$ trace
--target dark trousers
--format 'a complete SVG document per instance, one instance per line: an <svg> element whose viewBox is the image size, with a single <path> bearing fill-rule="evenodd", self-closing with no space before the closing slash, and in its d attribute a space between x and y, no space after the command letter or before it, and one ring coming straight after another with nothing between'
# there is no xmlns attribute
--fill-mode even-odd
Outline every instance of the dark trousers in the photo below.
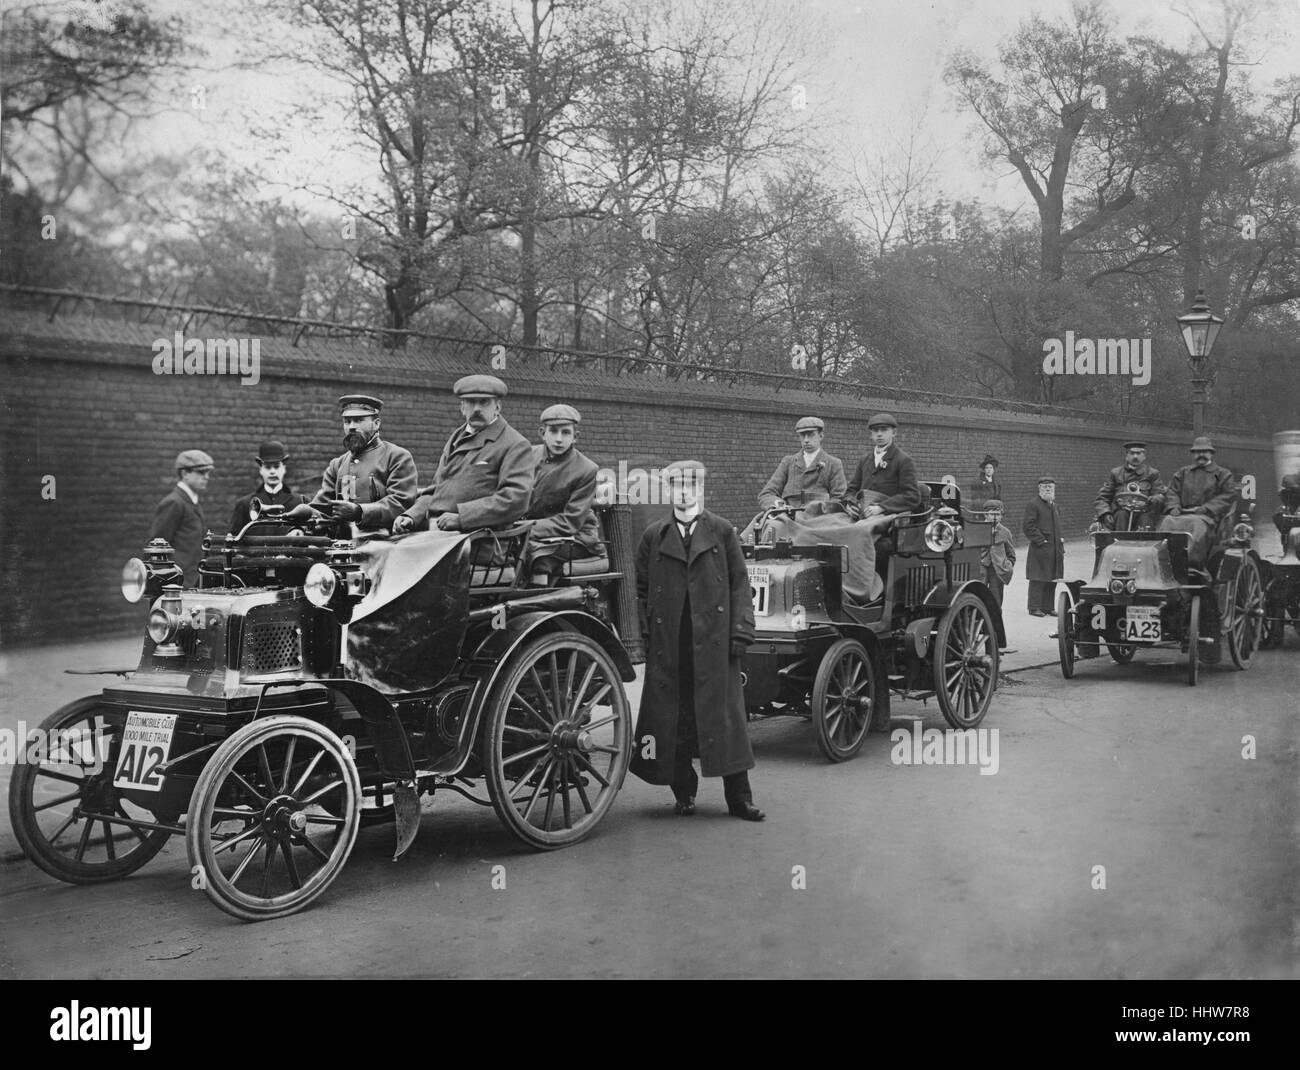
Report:
<svg viewBox="0 0 1300 1070"><path fill-rule="evenodd" d="M984 578L999 607L1003 604L1004 585L992 566L989 565L984 568Z"/></svg>
<svg viewBox="0 0 1300 1070"><path fill-rule="evenodd" d="M1051 614L1055 612L1055 606L1053 600L1055 581L1031 580L1027 581L1029 586L1028 601L1028 611L1040 610L1046 613Z"/></svg>

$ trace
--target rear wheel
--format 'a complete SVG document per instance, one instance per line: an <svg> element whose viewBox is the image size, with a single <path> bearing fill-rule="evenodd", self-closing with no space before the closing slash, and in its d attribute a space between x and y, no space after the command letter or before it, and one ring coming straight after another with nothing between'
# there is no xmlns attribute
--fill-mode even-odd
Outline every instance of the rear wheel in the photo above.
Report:
<svg viewBox="0 0 1300 1070"><path fill-rule="evenodd" d="M996 634L989 611L980 598L964 592L940 618L933 655L933 671L938 701L946 721L955 729L974 728L982 721L990 705L997 683L999 656Z"/></svg>
<svg viewBox="0 0 1300 1070"><path fill-rule="evenodd" d="M1135 645L1129 644L1108 644L1108 651L1113 661L1121 665L1130 663L1133 659L1137 649Z"/></svg>
<svg viewBox="0 0 1300 1070"><path fill-rule="evenodd" d="M1065 679L1070 679L1074 676L1075 658L1074 627L1074 613L1070 605L1070 599L1067 593L1063 592L1058 596L1057 607L1057 627L1058 651L1061 673Z"/></svg>
<svg viewBox="0 0 1300 1070"><path fill-rule="evenodd" d="M1251 557L1245 556L1236 579L1234 595L1229 608L1232 615L1227 636L1228 651L1234 665L1241 670L1249 668L1254 653L1260 642L1262 619L1264 615L1264 602L1262 584L1257 564Z"/></svg>
<svg viewBox="0 0 1300 1070"><path fill-rule="evenodd" d="M1191 597L1187 627L1188 649L1187 681L1190 686L1196 686L1198 680L1199 664L1200 612L1201 596L1198 594Z"/></svg>
<svg viewBox="0 0 1300 1070"><path fill-rule="evenodd" d="M860 750L868 732L879 687L874 663L867 650L857 640L841 639L831 645L819 663L812 694L811 711L819 748L830 761L839 762L853 758Z"/></svg>
<svg viewBox="0 0 1300 1070"><path fill-rule="evenodd" d="M41 748L38 760L32 761L28 740L16 740L24 758L15 765L8 794L10 818L14 833L27 858L45 872L67 883L88 884L121 878L144 865L162 849L171 832L130 827L121 820L155 822L154 814L124 799L112 783L126 715L105 707L100 696L83 698L62 707L43 720L37 730Z"/></svg>

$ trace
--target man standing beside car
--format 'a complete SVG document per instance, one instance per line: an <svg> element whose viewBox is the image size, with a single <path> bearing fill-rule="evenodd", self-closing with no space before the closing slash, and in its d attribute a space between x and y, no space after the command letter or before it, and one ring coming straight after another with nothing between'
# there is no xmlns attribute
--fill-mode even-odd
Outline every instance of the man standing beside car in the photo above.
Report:
<svg viewBox="0 0 1300 1070"><path fill-rule="evenodd" d="M148 540L163 539L171 545L176 563L184 572L184 582L187 587L197 585L205 530L204 517L199 501L199 492L206 490L211 472L215 466L211 456L200 450L185 450L177 456L174 466L178 476L178 483L156 506L151 522Z"/></svg>
<svg viewBox="0 0 1300 1070"><path fill-rule="evenodd" d="M1050 477L1041 477L1038 483L1038 495L1026 505L1021 530L1031 540L1027 555L1026 575L1029 582L1028 609L1031 616L1044 617L1054 612L1053 597L1055 581L1064 575L1064 543L1060 517L1055 502L1056 480Z"/></svg>

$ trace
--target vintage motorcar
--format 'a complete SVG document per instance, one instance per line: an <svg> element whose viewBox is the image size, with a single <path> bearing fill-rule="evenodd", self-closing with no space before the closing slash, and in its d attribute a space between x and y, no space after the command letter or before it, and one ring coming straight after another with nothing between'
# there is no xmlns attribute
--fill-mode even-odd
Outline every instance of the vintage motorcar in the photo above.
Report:
<svg viewBox="0 0 1300 1070"><path fill-rule="evenodd" d="M1247 475L1237 505L1222 521L1205 569L1190 566L1188 533L1131 529L1101 530L1095 524L1090 531L1095 553L1091 580L1058 581L1056 638L1062 676L1072 679L1078 660L1097 657L1104 646L1114 663L1129 664L1139 649L1175 646L1187 654L1186 679L1193 687L1198 681L1202 646L1217 642L1209 623L1217 619L1232 662L1239 670L1248 668L1259 643L1264 616L1260 561L1251 544L1254 479ZM1117 512L1136 518L1146 513L1151 500L1132 484L1116 497Z"/></svg>
<svg viewBox="0 0 1300 1070"><path fill-rule="evenodd" d="M48 874L74 884L124 877L149 861L172 835L185 835L193 883L229 914L249 920L279 917L303 908L325 891L347 860L361 823L395 821L398 858L416 837L421 795L452 790L493 809L512 834L536 849L573 845L591 833L615 801L631 757L632 724L624 683L635 677L618 629L635 629L635 595L606 558L571 563L554 587L530 587L525 528L464 533L423 532L392 539L367 537L320 522L297 528L270 509L237 535L209 541L198 587L182 588L170 547L158 540L123 570L123 594L151 605L140 663L126 681L60 708L42 724L43 738L58 740L35 762L17 767L9 793L11 821L26 856ZM631 560L629 519L604 510L614 560Z"/></svg>
<svg viewBox="0 0 1300 1070"><path fill-rule="evenodd" d="M933 696L949 725L960 730L979 726L988 710L998 683L999 654L1006 640L1000 607L982 577L981 554L991 543L993 526L982 513L964 511L958 486L928 481L921 510L898 517L887 536L877 542L876 566L884 581L884 596L863 606L846 597L841 586L849 548L839 545L793 545L789 540L745 545L756 623L756 637L745 658L745 704L751 718L792 714L812 720L819 749L832 762L848 760L860 752L869 731L888 731L891 694L924 701Z"/></svg>
<svg viewBox="0 0 1300 1070"><path fill-rule="evenodd" d="M1280 507L1274 518L1281 538L1281 553L1262 555L1260 562L1263 574L1265 613L1264 631L1261 646L1267 649L1283 646L1288 622L1300 636L1300 472L1288 474L1279 493Z"/></svg>

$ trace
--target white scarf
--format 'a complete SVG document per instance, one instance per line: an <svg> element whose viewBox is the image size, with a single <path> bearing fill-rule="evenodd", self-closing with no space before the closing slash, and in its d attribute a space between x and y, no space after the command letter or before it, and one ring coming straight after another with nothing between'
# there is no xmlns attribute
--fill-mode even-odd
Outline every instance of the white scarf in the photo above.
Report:
<svg viewBox="0 0 1300 1070"><path fill-rule="evenodd" d="M885 468L887 463L884 456L890 447L885 447L875 447L874 451L875 461L875 468L880 469Z"/></svg>

